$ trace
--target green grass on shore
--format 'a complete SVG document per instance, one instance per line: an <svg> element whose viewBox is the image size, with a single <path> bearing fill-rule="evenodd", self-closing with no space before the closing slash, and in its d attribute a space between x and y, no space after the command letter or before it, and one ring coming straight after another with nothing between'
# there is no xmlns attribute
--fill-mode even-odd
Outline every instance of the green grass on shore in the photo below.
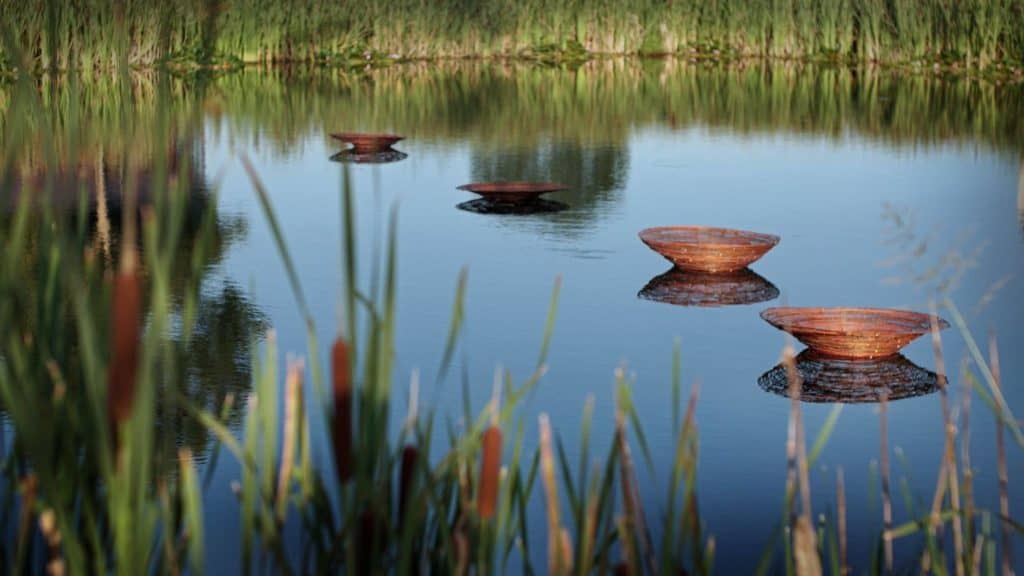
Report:
<svg viewBox="0 0 1024 576"><path fill-rule="evenodd" d="M987 68L997 65L1018 67L1024 59L1024 4L1014 0L753 0L745 2L690 0L534 0L512 3L501 0L416 0L327 2L272 0L188 0L176 3L147 0L0 0L0 10L23 44L30 47L31 65L41 69L103 69L115 66L120 56L137 67L158 65L231 67L244 63L297 61L344 65L409 58L519 56L546 59L579 59L591 54L680 54L727 58L744 56Z"/></svg>

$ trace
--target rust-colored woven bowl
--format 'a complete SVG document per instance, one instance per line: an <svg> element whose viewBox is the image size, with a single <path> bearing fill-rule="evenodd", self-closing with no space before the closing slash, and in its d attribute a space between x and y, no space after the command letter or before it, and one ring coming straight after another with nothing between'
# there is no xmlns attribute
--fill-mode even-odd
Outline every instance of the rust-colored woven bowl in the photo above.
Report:
<svg viewBox="0 0 1024 576"><path fill-rule="evenodd" d="M680 269L715 273L732 272L741 270L760 258L779 242L779 236L724 228L700 226L665 226L644 229L639 234L641 240L649 247L663 256Z"/></svg>
<svg viewBox="0 0 1024 576"><path fill-rule="evenodd" d="M800 397L802 401L820 403L875 403L880 402L883 392L889 401L929 394L940 389L940 377L933 372L916 365L900 354L873 361L850 360L829 357L813 350L806 349L795 357L796 371L802 382ZM790 397L790 384L785 364L779 364L758 378L758 385L766 391L786 397Z"/></svg>
<svg viewBox="0 0 1024 576"><path fill-rule="evenodd" d="M769 281L749 269L726 273L691 272L674 268L654 278L637 294L642 299L682 306L713 307L754 304L775 299L779 294L779 290Z"/></svg>
<svg viewBox="0 0 1024 576"><path fill-rule="evenodd" d="M404 139L404 137L396 134L378 133L361 133L348 132L344 133L334 133L330 136L335 139L352 145L351 150L357 153L365 154L385 151L389 149L396 143Z"/></svg>
<svg viewBox="0 0 1024 576"><path fill-rule="evenodd" d="M859 359L875 359L894 355L910 342L931 331L932 315L893 309L836 307L832 308L813 308L779 307L766 309L761 314L762 318L777 328L789 333L812 349L832 357ZM946 329L949 325L945 320L936 317L935 321L939 329Z"/></svg>
<svg viewBox="0 0 1024 576"><path fill-rule="evenodd" d="M506 203L523 203L537 200L541 195L551 192L566 190L567 186L561 184L544 182L479 182L460 185L457 189L473 192L493 202Z"/></svg>

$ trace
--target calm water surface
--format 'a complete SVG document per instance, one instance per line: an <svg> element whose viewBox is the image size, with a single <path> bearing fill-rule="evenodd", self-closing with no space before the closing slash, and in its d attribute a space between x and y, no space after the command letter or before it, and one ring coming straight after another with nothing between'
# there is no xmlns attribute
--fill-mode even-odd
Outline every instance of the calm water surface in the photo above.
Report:
<svg viewBox="0 0 1024 576"><path fill-rule="evenodd" d="M306 352L305 330L267 224L238 156L249 155L269 191L323 343L335 335L340 271L340 189L343 170L349 169L357 202L360 269L368 277L390 206L399 205L398 369L400 389L414 368L424 374L423 400L457 421L463 396L457 376L435 386L459 270L469 270L464 339L452 374L468 374L474 410L486 403L497 364L523 380L536 363L552 285L561 277L561 298L546 376L524 407L532 444L537 413L547 412L573 458L584 402L594 397L598 446L612 438L614 370L621 367L635 377L636 399L657 472L641 471L645 502L653 522L662 501L672 448L671 371L673 342L680 341L685 393L699 381L700 501L705 522L716 540L721 573L749 572L781 517L789 400L761 389L757 379L777 365L785 339L757 315L769 305L907 307L922 311L945 284L981 340L991 328L999 335L1008 400L1015 413L1024 413L1024 395L1012 385L1024 371L1024 267L1024 98L1020 89L894 77L877 73L788 68L702 69L674 62L612 63L571 70L473 66L391 69L360 76L243 73L219 79L188 95L192 147L207 183L221 177L217 211L235 230L203 282L207 293L244 300L247 318L274 328L282 351ZM779 291L776 300L750 305L690 308L638 298L638 292L670 266L636 238L644 226L700 223L775 233L783 241L751 269ZM874 470L879 456L879 413L876 404L849 404L812 472L815 511L835 503L835 471L845 472L854 568L863 568L882 524ZM905 480L917 504L930 502L943 446L939 395L931 394L894 401L889 408L889 441L894 450L894 489ZM549 197L570 207L553 214L495 215L459 210L457 205L473 197L455 186L477 180L552 180L572 187ZM239 469L222 457L206 506L214 525L211 570L229 569L237 559L237 504L228 487ZM395 147L409 156L388 164L345 164L328 160L340 149L327 133L342 130L397 131L409 138ZM997 507L993 418L975 397L971 419L971 446L979 506ZM908 361L930 371L936 364L926 338L904 349ZM817 434L833 405L804 403L809 438ZM947 365L955 370L966 355L961 336L946 331ZM1010 479L1024 477L1024 459L1011 449ZM897 560L910 561L916 545L897 543ZM896 523L914 517L896 497ZM1011 510L1024 506L1020 490L1011 492ZM951 391L959 399L963 379L953 376ZM542 527L539 493L533 521Z"/></svg>

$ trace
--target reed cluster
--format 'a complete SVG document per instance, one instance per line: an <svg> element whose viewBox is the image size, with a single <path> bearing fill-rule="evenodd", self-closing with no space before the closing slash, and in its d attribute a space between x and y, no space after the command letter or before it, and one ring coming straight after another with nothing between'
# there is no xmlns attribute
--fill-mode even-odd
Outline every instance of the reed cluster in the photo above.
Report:
<svg viewBox="0 0 1024 576"><path fill-rule="evenodd" d="M560 287L555 282L533 371L522 378L498 369L489 404L474 414L466 381L466 402L457 421L418 408L418 376L411 377L407 415L398 423L395 363L397 248L397 212L392 212L378 264L369 278L357 276L354 195L347 170L341 172L341 311L328 359L320 360L322 348L286 240L256 167L242 159L285 268L308 338L306 357L282 360L272 333L252 359L246 387L210 402L197 391L223 375L189 364L197 340L204 345L202 278L217 243L218 217L213 209L200 210L200 223L191 225L190 155L172 163L164 153L136 161L147 149L123 149L119 214L101 207L106 183L76 180L79 201L63 210L53 203L64 158L80 158L79 139L69 137L66 150L30 137L40 126L76 132L81 115L74 83L65 116L48 109L38 87L28 77L18 77L18 114L6 116L0 182L8 190L23 152L35 154L42 168L37 188L26 188L0 225L0 406L6 416L0 472L0 560L6 573L202 573L209 555L203 502L220 453L225 452L239 464L237 494L241 536L238 565L244 574L266 568L277 573L493 573L514 570L551 573L702 574L713 571L717 545L701 518L698 491L698 388L690 387L686 404L677 345L670 384L674 440L671 458L652 457L626 372L615 372L615 412L596 416L591 402L584 406L579 435L544 416L528 422L519 408L545 376ZM850 566L880 574L894 569L894 551L916 536L914 564L939 573L995 572L1000 561L1011 568L1010 543L1022 527L1010 517L1005 444L1024 446L1024 436L1001 391L996 347L986 359L953 303L944 303L973 357L960 378L998 417L1000 512L985 510L974 503L968 438L970 402L961 402L959 427L944 390L945 453L930 508L919 511L907 497L907 522L898 523L892 500L885 398L880 410L883 511L877 558L846 558L845 499L823 515L811 510L811 472L840 416L837 407L809 447L799 401L801 382L791 368L791 415L785 439L790 471L779 492L785 508L761 566L798 574L846 574ZM462 333L466 275L457 281L438 381L446 379ZM150 151L174 139L168 89L157 90ZM637 461L668 478L661 498L642 497ZM595 417L614 424L614 436L606 447L590 447ZM184 426L196 426L208 434L196 442L182 441ZM235 338L257 340L263 327L247 325ZM330 450L318 452L313 433L326 429ZM938 372L946 373L937 330L934 335ZM577 462L568 458L565 442L578 441ZM533 522L534 503L542 503L543 523ZM538 445L526 442L526 431L537 426ZM115 126L132 125L127 107ZM91 175L104 180L115 171L104 168Z"/></svg>
<svg viewBox="0 0 1024 576"><path fill-rule="evenodd" d="M294 62L351 63L379 59L483 56L580 57L587 54L674 53L727 57L815 58L845 61L930 64L938 63L981 68L1007 63L1019 66L1024 56L1024 9L1014 0L968 0L957 2L938 0L761 0L738 3L721 1L669 0L533 0L526 2L448 0L426 3L417 0L328 2L193 0L177 3L136 0L109 2L93 0L2 0L0 10L29 47L35 69L104 69L123 62L144 67L170 61L222 66L237 62Z"/></svg>

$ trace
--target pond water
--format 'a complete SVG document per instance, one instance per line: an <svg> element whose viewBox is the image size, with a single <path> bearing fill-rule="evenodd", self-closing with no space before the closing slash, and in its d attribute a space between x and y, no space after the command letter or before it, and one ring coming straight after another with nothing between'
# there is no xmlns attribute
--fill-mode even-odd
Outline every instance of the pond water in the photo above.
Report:
<svg viewBox="0 0 1024 576"><path fill-rule="evenodd" d="M699 381L700 505L707 528L715 537L721 574L751 571L782 516L789 401L766 389L783 347L784 335L758 317L769 305L905 307L926 312L931 299L948 293L968 318L977 339L998 333L1009 404L1016 414L1024 413L1024 395L1012 385L1024 371L1024 267L1024 92L1021 88L896 75L890 72L783 66L713 67L661 60L593 62L576 70L487 63L400 66L358 74L248 71L177 88L179 116L203 188L219 182L216 205L225 241L202 279L213 323L223 328L204 345L206 354L243 360L209 372L207 386L245 388L246 330L274 327L281 350L305 354L306 331L257 197L238 157L250 157L268 191L323 344L335 336L341 269L341 180L348 169L356 200L360 271L370 274L391 205L398 205L398 383L401 390L414 368L423 374L422 402L458 420L463 402L458 374L467 374L474 411L490 397L493 370L500 364L523 380L537 362L552 285L561 279L560 304L544 378L523 407L531 446L537 414L547 412L574 460L583 407L589 396L595 401L595 443L603 446L613 435L614 371L621 366L636 379L633 393L655 464L654 475L641 465L642 494L650 516L657 517L673 450L671 373L674 341L680 341L684 395ZM778 234L782 242L754 265L739 287L765 301L711 307L679 305L688 288L699 298L726 298L728 289L698 278L660 278L671 266L636 237L644 227L671 224L723 226ZM837 469L845 474L853 565L862 569L882 527L876 473L880 445L878 404L845 404L829 443L812 470L814 508L822 512L835 503ZM940 396L920 385L887 409L895 490L905 485L920 509L930 503L943 448ZM469 181L541 180L565 183L570 189L547 197L568 207L552 213L496 214L459 208L474 196L455 187ZM238 505L228 486L239 470L223 456L206 499L211 538L210 570L229 570L237 560ZM978 505L997 508L994 422L989 410L975 397L969 422ZM327 134L343 130L388 131L406 135L389 163L332 162L340 147ZM465 328L450 378L436 385L458 276L468 270ZM959 402L964 340L955 328L944 333L952 397ZM817 436L837 396L824 390L816 403L803 403L809 440ZM908 346L897 370L936 369L927 337ZM897 561L911 562L917 544L897 542ZM1024 461L1012 448L1010 480L1024 476ZM914 518L897 495L896 523ZM1024 495L1011 489L1011 511L1024 506ZM533 520L542 525L539 493Z"/></svg>

